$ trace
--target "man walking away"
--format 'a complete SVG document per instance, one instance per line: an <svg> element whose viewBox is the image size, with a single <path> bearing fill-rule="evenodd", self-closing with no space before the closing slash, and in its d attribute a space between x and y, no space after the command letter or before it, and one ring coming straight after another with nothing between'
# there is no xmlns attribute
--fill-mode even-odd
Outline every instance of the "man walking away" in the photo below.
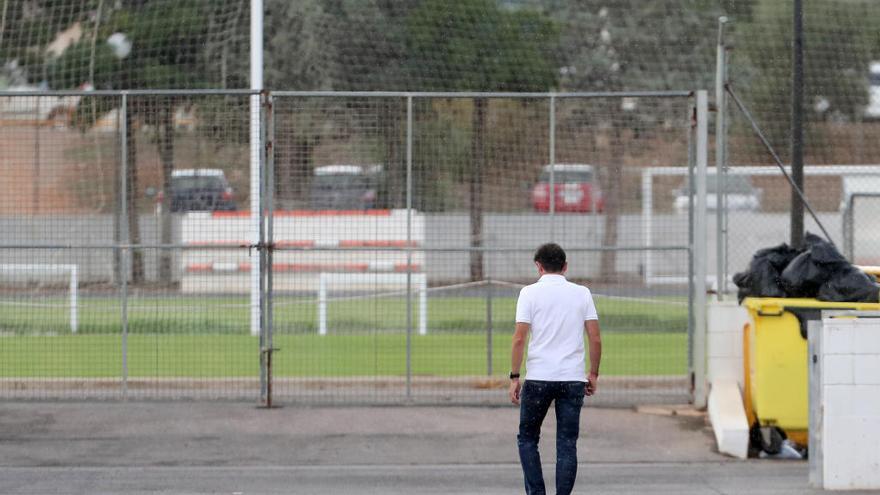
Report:
<svg viewBox="0 0 880 495"><path fill-rule="evenodd" d="M521 404L518 446L524 477L526 493L530 495L546 494L538 446L541 426L551 403L555 403L557 430L556 494L570 494L573 488L577 471L577 445L580 413L585 395L590 396L596 393L601 355L601 341L597 314L589 289L567 281L564 275L567 269L566 254L559 245L551 243L540 246L533 257L540 277L539 281L523 288L520 293L516 310L516 329L513 337L509 395L513 404ZM519 372L526 340L530 332L526 379L521 386ZM589 339L590 365L589 377L585 372L585 331Z"/></svg>

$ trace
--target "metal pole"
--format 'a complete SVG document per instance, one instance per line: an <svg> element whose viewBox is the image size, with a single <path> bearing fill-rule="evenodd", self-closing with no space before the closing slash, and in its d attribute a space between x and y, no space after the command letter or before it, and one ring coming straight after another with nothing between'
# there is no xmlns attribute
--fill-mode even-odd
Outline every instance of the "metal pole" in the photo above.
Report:
<svg viewBox="0 0 880 495"><path fill-rule="evenodd" d="M264 345L264 352L266 356L266 407L271 408L273 400L273 378L272 369L273 355L275 351L273 340L273 290L274 242L274 207L273 203L274 193L274 141L275 123L274 102L271 94L266 94L266 110L264 131L265 153L264 159L266 164L264 177L265 189L262 196L266 213L266 233L265 237L266 247L266 282L264 294L265 316L264 330L265 334Z"/></svg>
<svg viewBox="0 0 880 495"><path fill-rule="evenodd" d="M259 182L260 191L259 198L259 218L260 224L257 251L260 259L259 268L259 289L260 326L259 331L260 367L261 400L264 405L271 407L269 367L271 360L269 351L270 347L268 340L269 314L267 297L268 279L271 273L270 249L267 248L267 230L266 226L267 218L267 187L268 175L263 165L266 161L265 150L261 149L260 155ZM266 143L266 125L263 125L263 120L267 118L268 112L264 111L266 100L261 95L260 120L260 143Z"/></svg>
<svg viewBox="0 0 880 495"><path fill-rule="evenodd" d="M556 222L555 211L556 188L555 177L556 144L555 140L556 136L556 99L554 95L550 95L549 114L549 151L550 181L549 192L550 196L549 201L549 213L551 217L550 228L550 235L551 241L555 241L555 220Z"/></svg>
<svg viewBox="0 0 880 495"><path fill-rule="evenodd" d="M487 322L486 326L487 334L487 376L492 376L493 372L493 289L491 277L491 270L487 276L486 299L486 314ZM489 252L487 252L487 260L491 260ZM487 262L487 268L491 266L491 262Z"/></svg>
<svg viewBox="0 0 880 495"><path fill-rule="evenodd" d="M695 326L694 311L694 299L696 291L694 268L694 202L696 157L695 140L696 128L691 126L687 135L688 174L685 180L688 193L688 237L687 241L688 249L688 364L689 373L693 376L694 370L694 330ZM693 113L692 118L697 116ZM654 253L649 251L649 255Z"/></svg>
<svg viewBox="0 0 880 495"><path fill-rule="evenodd" d="M407 399L411 398L412 374L412 260L412 190L413 134L413 97L408 95L406 99L407 109L406 161L406 182L407 252L406 311L406 394Z"/></svg>
<svg viewBox="0 0 880 495"><path fill-rule="evenodd" d="M792 139L791 147L792 159L792 178L796 186L800 191L804 191L803 160L803 141L804 137L803 126L804 69L803 64L803 11L802 0L794 0L793 13L794 36L792 54L793 61L792 72L792 107L791 111L792 119L791 127ZM804 205L799 195L792 191L791 198L791 245L796 248L802 248L804 237Z"/></svg>
<svg viewBox="0 0 880 495"><path fill-rule="evenodd" d="M643 243L646 249L643 253L643 261L644 279L646 285L651 285L653 276L652 255L651 246L652 248L652 215L653 203L652 190L653 174L648 170L642 169L642 176L641 184L642 194L642 221ZM691 129L688 134L690 139Z"/></svg>
<svg viewBox="0 0 880 495"><path fill-rule="evenodd" d="M40 116L39 111L41 98L38 96L35 100L35 117L34 124L35 128L34 137L34 155L33 178L32 205L33 213L36 214L39 212L39 201L40 187L39 183L40 171Z"/></svg>
<svg viewBox="0 0 880 495"><path fill-rule="evenodd" d="M259 242L261 226L261 214L260 209L261 201L260 164L262 152L261 138L261 96L253 93L250 97L250 197L251 225L251 242L255 244ZM250 81L252 90L263 90L263 0L250 0ZM251 314L250 329L252 335L259 335L261 320L261 305L260 266L261 258L259 250L252 250L251 255Z"/></svg>
<svg viewBox="0 0 880 495"><path fill-rule="evenodd" d="M726 116L726 94L725 87L728 75L725 40L724 36L725 26L728 21L727 17L721 16L719 20L715 86L716 122L715 136L716 140L715 154L716 162L716 196L718 203L716 207L716 279L718 300L721 301L728 290L727 283L727 250L728 228L727 196L728 192L725 186L727 181L728 167L726 152L727 129Z"/></svg>
<svg viewBox="0 0 880 495"><path fill-rule="evenodd" d="M844 254L851 263L854 263L854 251L853 226L854 228L853 214L854 200L856 195L851 195L845 204L844 208L843 231Z"/></svg>
<svg viewBox="0 0 880 495"><path fill-rule="evenodd" d="M127 204L127 192L128 146L127 137L128 133L127 124L128 107L127 94L123 93L121 97L121 141L120 180L121 216L120 220L123 239L129 239L129 230ZM123 398L127 398L127 389L128 367L127 359L128 317L128 281L129 260L130 248L122 249L120 264L121 299L122 349L122 390Z"/></svg>
<svg viewBox="0 0 880 495"><path fill-rule="evenodd" d="M696 145L696 197L694 225L694 281L695 285L694 304L694 406L699 409L705 408L707 404L706 373L706 295L707 249L707 215L706 188L708 153L708 96L705 90L696 91L697 108Z"/></svg>

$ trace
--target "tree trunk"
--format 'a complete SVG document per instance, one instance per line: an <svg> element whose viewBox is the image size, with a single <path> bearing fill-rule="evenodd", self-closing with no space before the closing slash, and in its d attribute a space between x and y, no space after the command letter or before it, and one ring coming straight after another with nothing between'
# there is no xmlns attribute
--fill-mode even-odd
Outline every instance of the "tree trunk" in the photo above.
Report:
<svg viewBox="0 0 880 495"><path fill-rule="evenodd" d="M174 167L174 131L173 118L174 102L172 98L162 110L160 128L157 141L163 176L162 190L164 191L162 202L160 222L160 243L166 245L172 243L172 227L171 202L172 174ZM159 279L162 284L172 284L172 252L168 249L162 249L160 254L159 271Z"/></svg>
<svg viewBox="0 0 880 495"><path fill-rule="evenodd" d="M387 207L402 208L406 206L406 193L407 181L405 160L401 158L401 129L400 108L395 104L390 102L383 106L380 115L382 120L379 124L385 145L385 151L387 184L382 185L383 189L380 200ZM407 138L404 133L404 140Z"/></svg>
<svg viewBox="0 0 880 495"><path fill-rule="evenodd" d="M604 208L605 220L605 226L602 246L606 248L616 248L618 240L618 220L620 215L623 171L623 150L621 144L621 130L615 126L611 132L611 135L606 147L609 151L606 159L607 167L605 177L606 183L603 187L605 194L605 204ZM600 265L600 279L605 282L613 282L617 280L616 259L617 251L612 249L602 251Z"/></svg>
<svg viewBox="0 0 880 495"><path fill-rule="evenodd" d="M137 155L133 113L130 107L126 113L126 124L127 160L126 164L127 178L127 183L126 187L127 195L126 205L129 230L129 244L136 245L141 243L139 216L136 208L138 187L137 166ZM144 283L144 271L143 254L140 249L131 249L131 283L136 285Z"/></svg>
<svg viewBox="0 0 880 495"><path fill-rule="evenodd" d="M483 175L485 163L484 135L485 127L486 99L481 98L475 98L472 119L472 130L471 153L472 161L470 183L470 214L471 248L481 248L483 244ZM484 276L482 251L474 250L470 254L470 274L472 282L483 280Z"/></svg>

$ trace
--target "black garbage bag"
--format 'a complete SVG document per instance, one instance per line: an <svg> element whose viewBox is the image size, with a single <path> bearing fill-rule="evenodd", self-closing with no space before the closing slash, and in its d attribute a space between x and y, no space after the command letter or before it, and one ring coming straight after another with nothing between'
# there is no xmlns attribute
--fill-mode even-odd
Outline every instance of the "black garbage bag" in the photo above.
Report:
<svg viewBox="0 0 880 495"><path fill-rule="evenodd" d="M880 285L873 276L865 273L850 264L845 269L835 273L819 288L817 299L829 302L865 302L876 303L880 302Z"/></svg>
<svg viewBox="0 0 880 495"><path fill-rule="evenodd" d="M805 237L806 250L793 259L785 268L781 274L780 280L787 297L802 297L813 298L817 297L820 287L838 273L851 266L848 262L831 243L813 234L807 233Z"/></svg>
<svg viewBox="0 0 880 495"><path fill-rule="evenodd" d="M752 296L759 297L785 297L786 293L780 282L780 275L787 265L798 255L799 251L783 243L774 247L762 249L755 253L746 272L737 273L733 279L738 288L738 298L740 303L746 297Z"/></svg>

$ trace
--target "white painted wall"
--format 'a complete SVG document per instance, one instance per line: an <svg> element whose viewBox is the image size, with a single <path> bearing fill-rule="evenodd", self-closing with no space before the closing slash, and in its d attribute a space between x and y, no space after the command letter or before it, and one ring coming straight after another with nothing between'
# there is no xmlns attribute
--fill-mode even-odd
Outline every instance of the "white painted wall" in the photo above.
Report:
<svg viewBox="0 0 880 495"><path fill-rule="evenodd" d="M190 212L183 216L180 241L187 245L196 246L214 243L229 243L231 249L193 249L183 251L181 258L181 291L191 293L215 293L247 292L248 273L256 266L249 262L248 250L236 245L247 245L250 218L245 215L203 212ZM397 247L405 246L407 239L407 217L405 209L369 213L357 212L349 214L286 214L280 211L274 219L274 239L277 244L291 243L295 246L336 247L343 243L360 242L373 243L381 248L385 242ZM319 272L323 271L349 271L346 267L365 266L364 270L382 272L406 271L407 253L401 250L372 251L364 249L347 251L324 250L306 251L279 250L274 253L274 265L280 269L287 266L314 267L309 270L278 271L273 280L275 289L317 292ZM423 214L415 211L412 216L412 242L414 246L425 246L425 219ZM417 251L411 254L415 272L424 270L425 252ZM328 267L323 270L314 266Z"/></svg>
<svg viewBox="0 0 880 495"><path fill-rule="evenodd" d="M842 312L834 312L835 316L825 313L820 330L811 332L811 354L817 357L812 371L810 389L815 395L811 400L811 482L825 489L832 490L880 489L880 384L880 312L874 312L871 318L866 312L858 313L859 317L839 316Z"/></svg>

